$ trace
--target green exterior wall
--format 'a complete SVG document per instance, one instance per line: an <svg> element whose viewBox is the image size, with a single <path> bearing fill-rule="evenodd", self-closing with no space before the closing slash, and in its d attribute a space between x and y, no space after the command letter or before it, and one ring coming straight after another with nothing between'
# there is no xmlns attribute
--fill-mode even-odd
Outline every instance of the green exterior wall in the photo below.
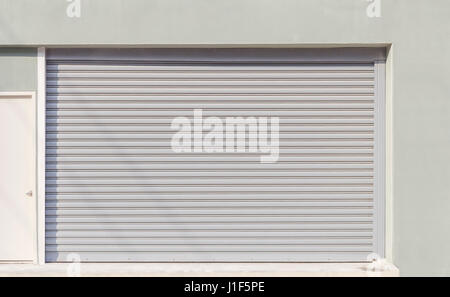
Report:
<svg viewBox="0 0 450 297"><path fill-rule="evenodd" d="M368 18L365 11L369 3L364 0L101 0L82 0L82 16L77 20L66 17L67 0L0 0L0 47L75 46L166 46L170 47L197 46L307 46L392 44L393 122L393 259L403 276L428 275L450 275L450 16L450 0L382 0L382 18ZM5 48L0 50L0 91L15 91L36 89L34 50Z"/></svg>
<svg viewBox="0 0 450 297"><path fill-rule="evenodd" d="M37 50L32 48L0 48L0 92L17 91L35 91L37 84L37 63L36 58Z"/></svg>

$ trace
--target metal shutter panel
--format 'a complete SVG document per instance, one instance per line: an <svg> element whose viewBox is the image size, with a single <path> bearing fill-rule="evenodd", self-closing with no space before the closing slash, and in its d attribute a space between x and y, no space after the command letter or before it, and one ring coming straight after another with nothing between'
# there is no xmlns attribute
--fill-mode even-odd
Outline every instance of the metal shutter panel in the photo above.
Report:
<svg viewBox="0 0 450 297"><path fill-rule="evenodd" d="M230 261L264 261L268 262L305 261L364 261L373 251L383 256L383 163L383 67L384 52L377 49L183 49L55 49L48 51L47 63L46 208L46 258L48 262L64 262L70 253L78 253L83 261L104 262L149 261L198 261L207 262ZM276 116L280 118L280 158L276 164L261 164L258 156L249 153L209 154L176 154L169 148L173 132L170 128L171 120L177 116L191 117L195 108L202 108L205 116Z"/></svg>

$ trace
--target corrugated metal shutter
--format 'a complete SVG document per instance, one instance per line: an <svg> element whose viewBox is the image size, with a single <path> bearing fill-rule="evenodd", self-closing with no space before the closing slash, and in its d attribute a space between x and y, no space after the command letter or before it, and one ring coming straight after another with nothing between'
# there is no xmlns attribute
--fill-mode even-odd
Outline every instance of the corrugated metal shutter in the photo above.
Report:
<svg viewBox="0 0 450 297"><path fill-rule="evenodd" d="M55 49L48 52L47 71L46 240L46 258L48 262L66 261L69 254L78 253L83 261L199 261L206 262L229 261L365 261L370 252L383 255L384 136L383 51L378 49L114 49ZM280 157L278 163L262 164L258 155L247 153L208 154L204 153L173 153L170 147L172 119L177 116L191 117L196 108L203 109L204 116L275 116L280 118Z"/></svg>

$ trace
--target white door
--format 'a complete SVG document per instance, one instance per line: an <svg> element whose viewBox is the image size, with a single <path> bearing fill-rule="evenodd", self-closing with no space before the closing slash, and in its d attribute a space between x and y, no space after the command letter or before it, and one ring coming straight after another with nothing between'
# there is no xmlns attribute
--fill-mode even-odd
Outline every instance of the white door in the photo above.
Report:
<svg viewBox="0 0 450 297"><path fill-rule="evenodd" d="M0 262L19 261L34 261L35 233L35 189L35 137L34 129L35 125L34 106L34 96L17 96L0 94Z"/></svg>

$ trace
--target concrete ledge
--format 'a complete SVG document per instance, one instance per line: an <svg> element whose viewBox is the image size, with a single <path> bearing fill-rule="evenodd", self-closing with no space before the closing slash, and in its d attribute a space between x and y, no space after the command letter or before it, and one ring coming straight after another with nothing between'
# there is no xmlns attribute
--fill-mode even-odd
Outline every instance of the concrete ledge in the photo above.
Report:
<svg viewBox="0 0 450 297"><path fill-rule="evenodd" d="M394 265L390 264L384 266L382 270L375 271L369 270L368 263L342 263L338 264L326 263L272 263L268 264L264 263L141 263L137 264L127 263L98 264L91 263L87 264L81 264L81 277L99 277L103 276L108 277L395 277L399 276L399 271ZM21 264L0 264L0 277L63 277L70 276L70 271L73 271L76 264L47 264L43 265Z"/></svg>

